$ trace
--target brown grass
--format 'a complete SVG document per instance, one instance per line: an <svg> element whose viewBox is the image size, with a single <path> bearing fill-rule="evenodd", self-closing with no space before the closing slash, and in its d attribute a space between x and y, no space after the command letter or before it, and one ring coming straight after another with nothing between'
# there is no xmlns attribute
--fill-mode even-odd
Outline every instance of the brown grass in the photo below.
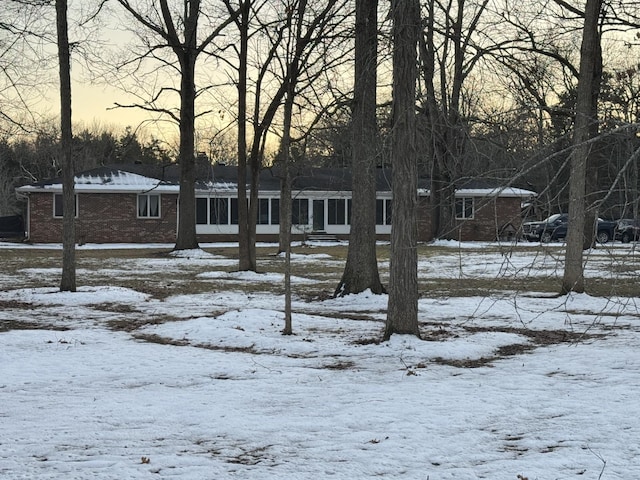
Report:
<svg viewBox="0 0 640 480"><path fill-rule="evenodd" d="M89 271L90 275L78 275L79 285L101 285L108 284L131 288L161 299L173 294L194 294L214 291L220 288L229 288L229 284L212 279L197 279L197 275L210 269L207 265L195 262L179 272L137 272L133 269L127 269L127 262L138 259L156 259L169 258L170 249L114 249L77 250L77 269ZM529 291L552 293L560 291L561 279L560 271L556 276L548 278L521 276L517 278L419 278L419 288L421 297L458 296L468 296L508 291L522 292ZM61 265L61 252L56 249L0 249L0 264L5 275L20 278L20 287L32 288L52 285L52 278L57 279ZM347 252L347 246L319 246L296 246L292 253L309 254L329 254L331 261L295 262L293 275L312 279L319 283L299 286L297 294L309 300L327 298L331 296L342 274ZM628 274L640 270L640 260L633 257L623 257L611 262L611 266L600 276L587 279L587 292L595 296L637 296L637 276ZM462 255L484 253L500 253L506 256L522 247L512 246L482 246L461 250L432 246L420 245L418 255L423 260L436 255ZM284 273L284 257L276 256L277 250L276 246L257 248L258 270L264 272ZM237 287L246 290L259 292L268 291L277 294L283 293L282 284L265 281L245 283ZM381 277L385 283L388 279L387 265L389 256L389 245L378 246ZM235 261L237 257L237 247L206 247L207 252ZM538 254L562 257L562 248L538 247ZM23 269L51 269L50 275L23 275ZM101 269L120 269L127 274L115 278L107 273L101 275ZM234 266L224 267L227 271L234 271Z"/></svg>

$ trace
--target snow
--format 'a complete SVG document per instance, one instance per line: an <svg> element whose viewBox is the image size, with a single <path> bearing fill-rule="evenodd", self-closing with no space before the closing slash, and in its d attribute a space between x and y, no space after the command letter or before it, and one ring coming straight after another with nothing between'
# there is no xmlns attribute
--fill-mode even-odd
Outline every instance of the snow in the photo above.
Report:
<svg viewBox="0 0 640 480"><path fill-rule="evenodd" d="M78 278L113 278L109 284L79 287L77 293L61 293L56 287L61 270L26 265L14 275L0 270L0 476L5 479L355 479L518 479L640 479L640 315L637 298L595 297L584 294L556 297L532 291L506 291L491 295L422 297L418 305L424 340L395 334L389 342L372 342L382 333L387 297L368 293L310 302L294 294L293 336L282 336L284 299L263 285L282 283L282 275L270 271L260 274L229 272L232 259L195 250L168 258L104 259L79 269ZM558 276L559 260L527 246L507 256L495 245L449 243L449 252L419 259L421 279ZM118 280L134 274L154 276L189 276L193 282L213 282L200 293L173 294L162 298L118 285ZM613 252L621 259L637 259L632 246L589 251L587 275L607 276ZM292 256L293 266L337 262L332 256L309 249ZM303 293L314 280L298 275L293 282L295 292ZM37 277L51 286L27 287ZM540 341L553 333L566 341ZM499 349L518 348L516 354L499 354ZM21 321L30 328L3 328ZM114 323L128 323L132 328L113 328Z"/></svg>

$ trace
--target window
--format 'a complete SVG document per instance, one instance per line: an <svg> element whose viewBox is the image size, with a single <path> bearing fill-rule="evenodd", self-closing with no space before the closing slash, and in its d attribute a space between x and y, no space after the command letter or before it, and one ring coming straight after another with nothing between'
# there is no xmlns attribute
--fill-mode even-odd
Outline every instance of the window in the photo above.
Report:
<svg viewBox="0 0 640 480"><path fill-rule="evenodd" d="M238 225L239 223L239 208L238 201L237 197L230 199L231 207L231 214L230 223L233 225Z"/></svg>
<svg viewBox="0 0 640 480"><path fill-rule="evenodd" d="M160 194L142 194L138 196L138 218L160 218Z"/></svg>
<svg viewBox="0 0 640 480"><path fill-rule="evenodd" d="M279 225L279 199L262 198L258 200L257 224L260 225Z"/></svg>
<svg viewBox="0 0 640 480"><path fill-rule="evenodd" d="M293 199L292 206L292 225L307 225L309 222L309 204L308 199Z"/></svg>
<svg viewBox="0 0 640 480"><path fill-rule="evenodd" d="M196 225L238 225L239 221L239 216L238 201L237 197L214 198L206 197L196 197ZM261 208L259 203L259 209Z"/></svg>
<svg viewBox="0 0 640 480"><path fill-rule="evenodd" d="M465 197L461 198L455 198L455 205L456 219L472 219L474 216L474 199L471 197Z"/></svg>
<svg viewBox="0 0 640 480"><path fill-rule="evenodd" d="M280 216L279 209L279 199L275 198L271 200L271 224L274 225L279 225L279 220Z"/></svg>
<svg viewBox="0 0 640 480"><path fill-rule="evenodd" d="M213 225L225 225L229 224L229 207L228 209L229 202L228 198L210 198L209 223Z"/></svg>
<svg viewBox="0 0 640 480"><path fill-rule="evenodd" d="M376 225L391 225L392 211L392 206L391 199L376 199Z"/></svg>
<svg viewBox="0 0 640 480"><path fill-rule="evenodd" d="M63 208L63 195L55 193L53 200L53 209L54 211L53 216L56 218L62 218L64 209ZM75 198L75 218L78 214L78 197L76 193Z"/></svg>
<svg viewBox="0 0 640 480"><path fill-rule="evenodd" d="M257 225L268 225L270 220L269 213L269 203L270 203L269 199L262 198L258 199L257 218Z"/></svg>
<svg viewBox="0 0 640 480"><path fill-rule="evenodd" d="M200 197L201 198L196 198L196 225L206 225L207 223L208 214L207 209L208 199Z"/></svg>
<svg viewBox="0 0 640 480"><path fill-rule="evenodd" d="M344 225L349 223L350 217L347 213L347 208L348 202L344 199L328 199L328 225Z"/></svg>

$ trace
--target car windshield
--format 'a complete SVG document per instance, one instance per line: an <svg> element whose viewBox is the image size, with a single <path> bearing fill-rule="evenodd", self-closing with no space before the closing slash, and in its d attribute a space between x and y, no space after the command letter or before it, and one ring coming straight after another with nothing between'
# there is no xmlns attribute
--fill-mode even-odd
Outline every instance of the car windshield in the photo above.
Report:
<svg viewBox="0 0 640 480"><path fill-rule="evenodd" d="M546 223L552 223L559 219L562 215L563 214L556 214L552 215L545 220Z"/></svg>

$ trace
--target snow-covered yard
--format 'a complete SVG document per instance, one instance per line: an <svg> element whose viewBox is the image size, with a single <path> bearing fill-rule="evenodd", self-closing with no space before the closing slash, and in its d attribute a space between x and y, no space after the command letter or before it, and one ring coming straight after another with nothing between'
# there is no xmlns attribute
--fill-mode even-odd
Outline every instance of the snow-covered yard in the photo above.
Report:
<svg viewBox="0 0 640 480"><path fill-rule="evenodd" d="M420 298L421 340L400 335L380 344L387 297L363 294L336 299L320 297L312 301L304 292L325 282L334 287L338 278L321 280L341 265L328 248L305 250L294 254L294 336L281 336L283 296L273 287L283 282L274 258L262 274L234 273L235 259L200 251L178 258L143 254L125 259L87 256L79 261L77 293L57 292L59 270L54 261L21 260L15 245L0 243L0 253L10 251L14 257L0 272L0 478L5 479L351 479L536 479L640 479L640 297L555 296L510 287L512 278L553 279L562 273L560 258L535 246L522 246L506 254L498 248L458 243L439 245L436 254L420 255L420 280L433 285L455 279L501 279L505 289L466 296L442 293ZM590 252L586 275L604 282L638 278L637 254L631 245ZM162 279L163 296L123 285L133 277ZM185 281L201 285L194 292L174 293Z"/></svg>

